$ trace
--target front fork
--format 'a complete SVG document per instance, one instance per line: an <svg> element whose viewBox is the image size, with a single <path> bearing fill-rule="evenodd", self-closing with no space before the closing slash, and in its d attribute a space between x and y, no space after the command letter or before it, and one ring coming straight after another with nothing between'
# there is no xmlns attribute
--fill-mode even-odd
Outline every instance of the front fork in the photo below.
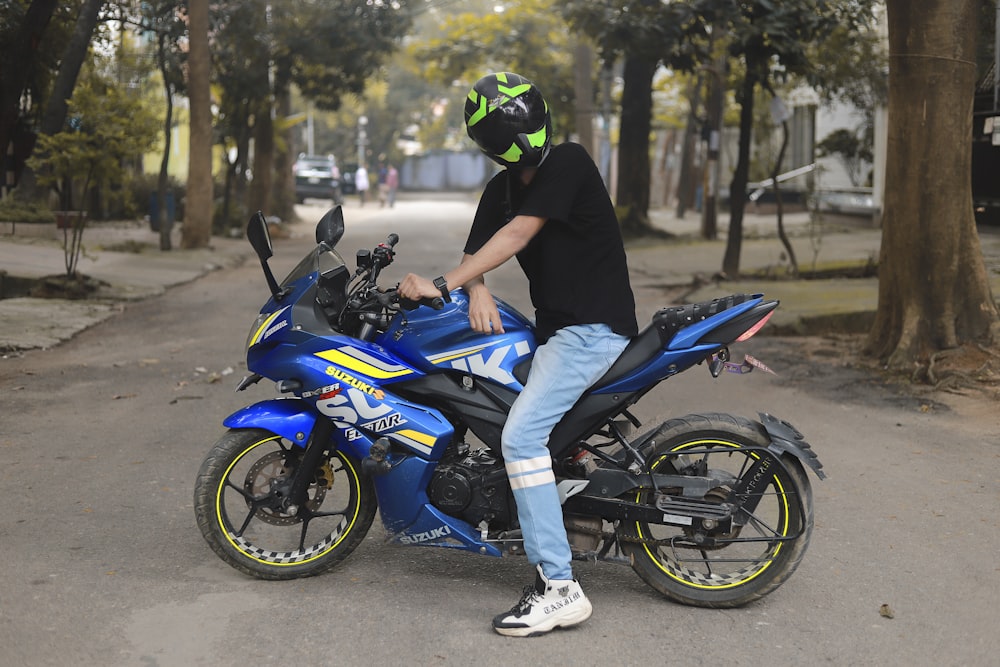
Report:
<svg viewBox="0 0 1000 667"><path fill-rule="evenodd" d="M323 460L324 455L328 450L333 430L333 425L331 420L323 418L316 421L306 445L305 450L294 469L288 494L283 502L285 512L291 515L296 515L300 508L304 507L308 499L308 489L316 477L315 473Z"/></svg>

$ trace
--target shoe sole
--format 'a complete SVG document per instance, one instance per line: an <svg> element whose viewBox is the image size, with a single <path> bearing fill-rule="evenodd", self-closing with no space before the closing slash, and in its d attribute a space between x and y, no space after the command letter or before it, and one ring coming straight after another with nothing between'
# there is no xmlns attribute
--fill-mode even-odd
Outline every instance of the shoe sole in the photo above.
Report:
<svg viewBox="0 0 1000 667"><path fill-rule="evenodd" d="M577 615L560 618L552 619L551 622L531 627L498 627L494 626L494 630L501 635L515 637L532 637L539 636L560 628L568 628L581 623L589 619L592 614L592 606L588 604L587 608L581 608L580 613Z"/></svg>

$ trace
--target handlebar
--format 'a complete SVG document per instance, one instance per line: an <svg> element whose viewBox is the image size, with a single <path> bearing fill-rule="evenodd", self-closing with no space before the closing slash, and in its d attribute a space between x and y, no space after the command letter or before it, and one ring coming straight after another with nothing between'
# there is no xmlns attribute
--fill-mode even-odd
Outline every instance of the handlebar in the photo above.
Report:
<svg viewBox="0 0 1000 667"><path fill-rule="evenodd" d="M411 311L421 306L426 306L436 310L442 310L444 307L444 301L442 297L422 298L416 301L401 297L396 296L396 300L403 310Z"/></svg>

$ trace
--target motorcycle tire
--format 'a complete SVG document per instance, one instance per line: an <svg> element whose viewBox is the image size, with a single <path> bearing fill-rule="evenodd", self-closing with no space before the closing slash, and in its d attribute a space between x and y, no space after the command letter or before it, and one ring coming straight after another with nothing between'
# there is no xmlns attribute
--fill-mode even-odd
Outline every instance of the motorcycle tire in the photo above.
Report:
<svg viewBox="0 0 1000 667"><path fill-rule="evenodd" d="M362 474L358 463L341 452L334 452L317 471L308 488L306 506L291 514L275 501L277 490L288 481L303 450L292 446L277 435L260 429L231 429L210 450L199 471L194 489L194 504L197 523L206 541L221 559L239 571L259 579L286 580L318 575L339 565L362 541L371 525L378 508L371 480Z"/></svg>
<svg viewBox="0 0 1000 667"><path fill-rule="evenodd" d="M691 528L623 521L619 527L622 550L631 557L632 567L642 580L668 598L686 605L709 608L737 608L772 593L793 574L807 550L814 522L811 485L801 464L795 457L783 454L778 465L770 465L764 473L762 491L744 526L734 525L728 533L699 544L701 537ZM645 454L648 470L664 474L710 475L728 481L706 493L704 498L718 503L739 503L733 488L756 460L771 454L760 451L770 441L762 425L747 419L724 414L689 415L665 422L657 429ZM652 489L630 493L628 500L644 503L654 503ZM679 488L666 493L680 493Z"/></svg>

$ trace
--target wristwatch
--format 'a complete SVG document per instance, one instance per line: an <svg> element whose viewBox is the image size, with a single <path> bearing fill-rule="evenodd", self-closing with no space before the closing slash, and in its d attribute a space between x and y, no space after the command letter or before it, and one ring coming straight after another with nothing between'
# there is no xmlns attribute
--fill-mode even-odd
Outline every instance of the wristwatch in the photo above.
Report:
<svg viewBox="0 0 1000 667"><path fill-rule="evenodd" d="M439 276L432 281L434 285L441 293L442 297L447 304L451 302L450 294L448 288L447 280L443 276Z"/></svg>

